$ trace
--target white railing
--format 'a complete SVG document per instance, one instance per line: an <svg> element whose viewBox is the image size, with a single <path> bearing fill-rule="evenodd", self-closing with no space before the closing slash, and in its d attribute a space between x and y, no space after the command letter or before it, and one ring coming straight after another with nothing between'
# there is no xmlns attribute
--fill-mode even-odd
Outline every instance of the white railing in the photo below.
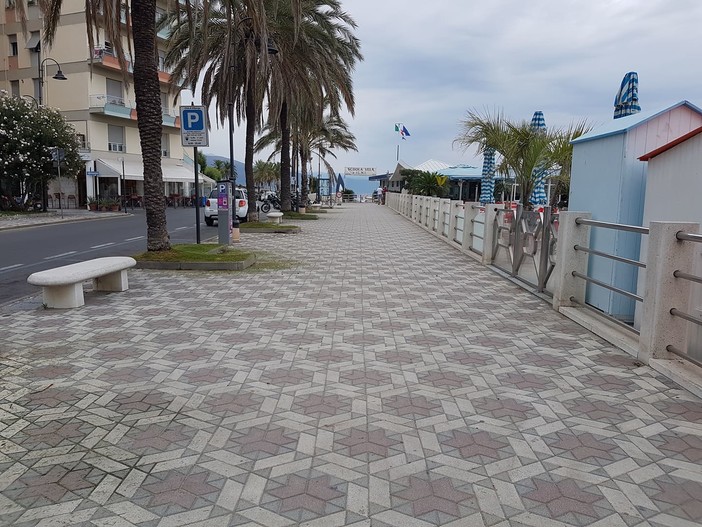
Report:
<svg viewBox="0 0 702 527"><path fill-rule="evenodd" d="M90 108L103 108L107 105L111 105L118 106L131 109L135 107L131 102L131 101L122 97L106 94L92 94L89 96L90 100Z"/></svg>
<svg viewBox="0 0 702 527"><path fill-rule="evenodd" d="M538 230L551 232L538 257L531 245L535 231L524 226L517 249L508 241L514 237L511 226L501 230L498 216L506 213L501 205L472 203L389 192L386 199L388 207L486 265L493 265L494 253L511 250L510 259L524 251L534 254L534 264L543 263L546 274L539 279L539 291L544 291L548 281L553 308L580 323L636 356L641 362L649 364L698 394L702 394L702 295L695 296L693 288L702 286L702 257L699 224L676 222L652 222L648 228L613 224L591 220L589 213L568 211L559 213L555 221L543 221ZM623 344L624 337L612 336L613 325L612 318L586 305L586 287L588 283L640 301L640 330L624 331L626 338L635 343L631 349ZM596 228L614 229L648 234L648 250L638 261L603 253L590 247L590 231ZM591 258L609 258L621 264L637 266L645 273L638 291L627 291L588 277L588 266ZM701 381L693 385L675 364L681 358L696 371ZM599 322L593 323L575 312L585 312ZM511 212L512 221L517 221L517 213ZM534 284L525 286L537 291Z"/></svg>

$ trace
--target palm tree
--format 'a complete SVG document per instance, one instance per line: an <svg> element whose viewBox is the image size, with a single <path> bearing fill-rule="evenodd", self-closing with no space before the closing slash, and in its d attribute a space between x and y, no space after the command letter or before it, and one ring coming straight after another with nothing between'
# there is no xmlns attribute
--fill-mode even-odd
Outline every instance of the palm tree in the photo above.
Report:
<svg viewBox="0 0 702 527"><path fill-rule="evenodd" d="M351 75L357 61L362 59L359 42L353 34L356 24L350 15L343 11L339 0L308 0L302 4L299 27L295 28L291 23L291 13L283 9L277 11L271 24L273 34L280 52L272 58L267 80L269 108L267 131L280 138L281 166L281 198L283 210L290 210L290 161L289 154L291 140L300 143L301 130L321 128L325 106L332 116L337 116L344 105L353 116L355 103Z"/></svg>
<svg viewBox="0 0 702 527"><path fill-rule="evenodd" d="M278 180L280 170L279 165L280 164L262 160L258 160L254 165L254 175L256 183L260 186L269 186Z"/></svg>
<svg viewBox="0 0 702 527"><path fill-rule="evenodd" d="M462 122L462 131L454 142L465 148L475 144L482 151L489 146L494 148L502 156L501 171L512 175L519 186L522 204L527 208L532 208L529 200L535 184L535 168L549 170L555 163L552 157L552 144L557 136L557 132L534 130L529 122L525 121L514 123L504 118L500 112L492 116L488 111L483 115L474 110L470 110L466 118Z"/></svg>
<svg viewBox="0 0 702 527"><path fill-rule="evenodd" d="M558 200L559 195L568 195L569 190L573 148L571 142L578 137L588 132L592 129L592 125L586 121L582 121L570 125L567 129L563 130L557 134L555 140L552 142L550 156L555 165L557 172L551 179L556 184L551 195L551 206L555 206Z"/></svg>

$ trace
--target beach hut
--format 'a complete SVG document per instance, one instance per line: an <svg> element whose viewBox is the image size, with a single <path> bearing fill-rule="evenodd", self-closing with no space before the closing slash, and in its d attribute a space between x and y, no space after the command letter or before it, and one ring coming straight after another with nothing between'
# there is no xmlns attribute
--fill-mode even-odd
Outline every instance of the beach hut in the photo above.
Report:
<svg viewBox="0 0 702 527"><path fill-rule="evenodd" d="M702 195L702 125L687 134L641 156L640 160L648 163L646 181L646 196L643 215L643 223L648 226L651 221L673 221L702 223L702 207L699 200ZM702 328L689 323L688 344L687 354L702 362ZM693 284L689 313L702 319L702 285ZM683 270L702 277L702 244L695 244L695 268ZM646 254L647 246L647 238L642 240L641 254ZM639 287L643 287L644 279L644 271L639 275ZM637 320L640 316L641 305L637 310Z"/></svg>
<svg viewBox="0 0 702 527"><path fill-rule="evenodd" d="M594 220L641 226L643 222L646 187L646 163L639 157L681 137L702 125L702 109L687 101L683 101L657 112L642 112L616 119L574 140L569 203L569 210L591 212ZM591 237L591 247L597 250L635 260L639 259L640 236L634 233L594 228ZM636 290L637 274L635 267L603 258L591 258L587 275L631 292ZM634 317L634 301L598 286L588 285L586 300L591 305L623 321L632 322Z"/></svg>

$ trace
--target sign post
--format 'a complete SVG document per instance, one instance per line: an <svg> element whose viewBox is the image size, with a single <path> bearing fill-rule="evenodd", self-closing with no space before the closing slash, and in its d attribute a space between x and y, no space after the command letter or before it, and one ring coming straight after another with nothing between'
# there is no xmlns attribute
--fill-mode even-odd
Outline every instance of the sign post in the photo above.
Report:
<svg viewBox="0 0 702 527"><path fill-rule="evenodd" d="M190 146L194 147L194 174L195 196L196 236L196 243L201 244L200 221L200 202L199 179L199 166L197 161L198 151L198 147L205 147L209 146L207 115L207 108L204 106L191 106L180 106L181 130L181 142L183 147Z"/></svg>
<svg viewBox="0 0 702 527"><path fill-rule="evenodd" d="M229 205L231 201L231 187L228 181L218 183L217 215L218 225L218 243L221 245L229 245L231 242L231 227L229 217Z"/></svg>

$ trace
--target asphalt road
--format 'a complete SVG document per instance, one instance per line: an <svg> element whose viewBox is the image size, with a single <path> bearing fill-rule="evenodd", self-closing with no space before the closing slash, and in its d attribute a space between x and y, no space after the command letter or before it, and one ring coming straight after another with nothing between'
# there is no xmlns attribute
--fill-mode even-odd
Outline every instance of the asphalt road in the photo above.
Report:
<svg viewBox="0 0 702 527"><path fill-rule="evenodd" d="M92 258L107 256L130 256L146 250L146 223L144 210L136 209L134 213L118 217L113 216L80 221L22 228L0 231L0 304L38 293L41 289L27 284L26 279L31 273ZM172 243L192 243L196 242L195 214L193 208L167 209L167 223ZM218 227L207 227L201 218L201 237L203 241L216 236Z"/></svg>

